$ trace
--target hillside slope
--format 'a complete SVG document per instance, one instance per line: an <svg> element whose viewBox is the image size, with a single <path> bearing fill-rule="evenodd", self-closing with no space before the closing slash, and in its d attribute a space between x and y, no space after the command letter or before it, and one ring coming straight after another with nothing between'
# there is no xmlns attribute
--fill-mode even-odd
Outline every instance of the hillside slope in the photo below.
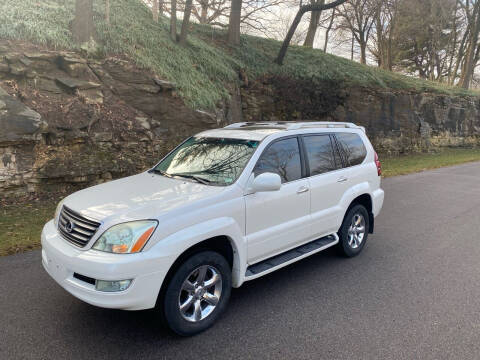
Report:
<svg viewBox="0 0 480 360"><path fill-rule="evenodd" d="M279 46L278 42L243 35L241 46L233 49L225 44L225 34L210 27L193 26L193 33L185 48L174 43L168 37L167 18L158 24L152 22L149 10L138 0L112 0L112 27L107 29L103 21L102 8L96 7L97 38L101 49L93 56L78 48L71 40L69 26L72 19L74 0L3 0L0 4L0 194L17 196L28 192L39 193L62 189L76 189L136 173L151 167L169 150L182 140L201 131L238 121L319 120L354 122L364 126L377 151L381 154L428 151L441 146L478 146L480 142L480 98L474 93L446 87L361 65L317 50L295 47L290 48L284 67L275 66L272 61Z"/></svg>
<svg viewBox="0 0 480 360"><path fill-rule="evenodd" d="M178 93L191 108L211 110L229 96L228 84L238 82L239 72L251 80L267 77L277 77L311 83L312 87L326 85L340 87L361 87L443 93L450 95L467 95L471 92L409 77L352 62L343 58L323 53L319 50L293 46L289 49L284 66L273 65L273 60L280 45L277 41L243 35L239 48L229 48L224 41L224 32L208 26L192 25L193 31L187 46L183 47L173 43L169 37L167 18L161 18L159 23L153 22L150 10L138 0L116 0L111 3L111 25L108 29L104 21L102 1L95 1L95 18L98 41L104 54L120 54L128 56L139 66L153 71L161 77L177 84ZM74 0L3 0L0 4L0 38L26 40L52 48L74 50L78 47L73 43L69 28L74 12Z"/></svg>

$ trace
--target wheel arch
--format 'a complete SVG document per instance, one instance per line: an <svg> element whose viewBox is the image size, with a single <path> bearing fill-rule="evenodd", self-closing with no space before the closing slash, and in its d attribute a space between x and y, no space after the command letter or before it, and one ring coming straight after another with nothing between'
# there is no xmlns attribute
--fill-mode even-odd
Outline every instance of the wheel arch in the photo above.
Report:
<svg viewBox="0 0 480 360"><path fill-rule="evenodd" d="M162 283L157 299L157 306L160 299L162 299L166 289L171 279L180 265L190 257L202 251L214 251L219 253L226 258L232 270L232 277L236 277L236 273L235 269L238 267L239 257L239 253L233 239L226 235L217 235L219 236L214 236L201 241L191 246L182 252L176 259L170 267Z"/></svg>
<svg viewBox="0 0 480 360"><path fill-rule="evenodd" d="M348 213L351 208L356 205L361 205L365 207L369 215L369 233L373 233L374 229L373 203L371 195L367 193L365 193L358 196L352 200L345 213L344 218Z"/></svg>

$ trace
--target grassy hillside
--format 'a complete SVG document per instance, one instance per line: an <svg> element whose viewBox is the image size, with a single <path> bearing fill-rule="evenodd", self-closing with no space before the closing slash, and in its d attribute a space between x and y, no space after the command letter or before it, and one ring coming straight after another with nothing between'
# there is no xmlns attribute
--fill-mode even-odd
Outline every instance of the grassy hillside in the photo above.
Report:
<svg viewBox="0 0 480 360"><path fill-rule="evenodd" d="M103 1L95 0L97 35L104 53L126 54L140 66L155 71L159 76L177 83L180 94L191 107L203 109L212 109L221 99L229 97L225 85L238 80L238 73L241 68L247 73L250 79L266 75L280 75L319 83L328 80L352 86L361 86L438 92L461 95L472 94L466 91L412 78L366 66L317 50L293 46L289 49L284 66L278 66L272 63L280 44L276 41L243 35L240 48L229 48L223 40L225 34L220 30L198 25L193 26L193 32L186 47L179 46L170 40L168 30L168 19L164 18L157 24L152 21L150 10L138 0L119 0L111 1L111 26L108 30L103 19ZM0 38L27 40L61 49L75 49L69 29L69 24L73 18L74 0L1 0L0 5Z"/></svg>

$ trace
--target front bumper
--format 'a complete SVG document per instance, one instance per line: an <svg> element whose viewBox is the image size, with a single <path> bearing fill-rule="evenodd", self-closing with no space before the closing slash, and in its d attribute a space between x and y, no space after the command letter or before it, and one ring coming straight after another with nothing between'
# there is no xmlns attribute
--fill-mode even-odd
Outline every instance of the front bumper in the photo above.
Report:
<svg viewBox="0 0 480 360"><path fill-rule="evenodd" d="M89 250L79 249L62 238L56 229L52 220L45 225L41 235L42 251L42 264L49 275L66 290L74 296L88 303L99 307L130 310L138 310L151 308L155 305L160 288L172 261L169 257L158 256L154 251L148 251L136 254L112 254L90 249ZM126 290L117 292L107 292L97 291L93 285L73 277L74 273L100 280L108 280L112 281L132 279L132 283Z"/></svg>

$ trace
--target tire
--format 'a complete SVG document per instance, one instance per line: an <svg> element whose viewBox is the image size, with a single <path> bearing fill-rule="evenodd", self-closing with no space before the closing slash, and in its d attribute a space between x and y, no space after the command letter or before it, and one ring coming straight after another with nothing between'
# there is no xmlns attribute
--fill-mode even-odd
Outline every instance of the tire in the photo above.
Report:
<svg viewBox="0 0 480 360"><path fill-rule="evenodd" d="M365 245L368 237L369 229L369 213L363 205L357 204L350 208L347 213L338 232L339 240L338 249L342 256L349 257L357 256L361 252Z"/></svg>
<svg viewBox="0 0 480 360"><path fill-rule="evenodd" d="M167 286L163 301L163 316L167 325L172 331L181 336L192 336L205 330L214 324L226 308L230 296L232 283L230 266L226 259L217 252L209 251L204 251L191 256L178 268Z"/></svg>

